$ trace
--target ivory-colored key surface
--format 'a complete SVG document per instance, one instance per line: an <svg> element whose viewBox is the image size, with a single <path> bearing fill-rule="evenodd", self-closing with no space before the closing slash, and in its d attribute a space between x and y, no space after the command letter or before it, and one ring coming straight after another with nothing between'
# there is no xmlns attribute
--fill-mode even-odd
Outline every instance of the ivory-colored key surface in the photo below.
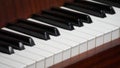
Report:
<svg viewBox="0 0 120 68"><path fill-rule="evenodd" d="M20 56L24 57L28 59L30 59L36 62L35 64L36 68L44 68L45 66L45 57L37 55L37 54L32 53L28 51L22 50L24 51L19 51L15 50L15 53Z"/></svg>
<svg viewBox="0 0 120 68"><path fill-rule="evenodd" d="M18 55L14 54L11 55L0 53L0 56L4 57L11 60L11 61L15 61L23 64L26 65L26 68L35 68L35 61L28 59Z"/></svg>
<svg viewBox="0 0 120 68"><path fill-rule="evenodd" d="M0 68L13 68L11 66L0 63Z"/></svg>
<svg viewBox="0 0 120 68"><path fill-rule="evenodd" d="M17 68L26 68L26 65L15 61L10 60L10 59L0 56L0 63L2 63L6 65L9 65L10 67Z"/></svg>

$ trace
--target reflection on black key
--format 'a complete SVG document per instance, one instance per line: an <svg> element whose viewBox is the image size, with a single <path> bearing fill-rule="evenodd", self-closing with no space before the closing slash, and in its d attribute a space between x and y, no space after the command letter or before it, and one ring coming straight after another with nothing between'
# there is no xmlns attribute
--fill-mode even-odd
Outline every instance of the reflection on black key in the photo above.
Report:
<svg viewBox="0 0 120 68"><path fill-rule="evenodd" d="M38 23L26 20L20 19L22 20L18 20L18 23L21 23L26 24L32 26L32 28L35 28L41 30L41 29L52 35L57 36L61 35L60 34L57 28L50 26Z"/></svg>
<svg viewBox="0 0 120 68"><path fill-rule="evenodd" d="M98 1L112 6L115 6L120 8L120 0L96 0L94 1Z"/></svg>
<svg viewBox="0 0 120 68"><path fill-rule="evenodd" d="M48 24L49 24L60 27L64 29L70 30L74 30L73 24L72 23L67 21L63 21L62 19L59 19L55 17L47 15L43 15L33 14L31 18L44 22Z"/></svg>
<svg viewBox="0 0 120 68"><path fill-rule="evenodd" d="M49 40L50 38L48 33L43 31L40 32L39 30L39 34L37 30L34 31L35 30L31 28L33 30L32 32L29 27L28 29L26 24L26 26L22 25L14 24L8 24L6 27L10 29L14 29L13 30L21 32L35 37L38 38L45 40Z"/></svg>
<svg viewBox="0 0 120 68"><path fill-rule="evenodd" d="M68 15L54 11L48 10L44 11L43 10L42 14L46 14L51 15L55 17L61 18L70 22L74 25L77 26L83 26L83 24L80 19L75 18L69 15Z"/></svg>
<svg viewBox="0 0 120 68"><path fill-rule="evenodd" d="M23 43L19 41L16 39L9 37L5 35L0 34L0 40L3 41L7 42L8 43L12 44L11 47L15 48L13 49L21 50L25 49Z"/></svg>
<svg viewBox="0 0 120 68"><path fill-rule="evenodd" d="M13 54L14 52L13 48L10 46L12 45L10 45L5 42L0 41L0 52L8 54Z"/></svg>
<svg viewBox="0 0 120 68"><path fill-rule="evenodd" d="M24 44L30 46L36 45L35 44L32 38L18 34L8 31L4 30L0 30L0 34L3 34L16 39L20 41Z"/></svg>
<svg viewBox="0 0 120 68"><path fill-rule="evenodd" d="M59 12L65 14L69 16L71 16L76 19L80 20L80 21L88 23L92 23L92 21L90 17L90 16L83 14L74 12L67 10L59 8L51 8L52 12L53 11Z"/></svg>
<svg viewBox="0 0 120 68"><path fill-rule="evenodd" d="M76 3L87 5L87 6L97 8L104 11L105 12L111 14L115 14L115 12L113 8L111 7L113 6L109 6L104 4L100 4L88 1L79 0L75 0Z"/></svg>
<svg viewBox="0 0 120 68"><path fill-rule="evenodd" d="M75 3L65 3L64 6L75 10L87 13L95 16L103 18L106 17L106 16L103 10L99 10L95 8L91 7L90 7L86 5Z"/></svg>

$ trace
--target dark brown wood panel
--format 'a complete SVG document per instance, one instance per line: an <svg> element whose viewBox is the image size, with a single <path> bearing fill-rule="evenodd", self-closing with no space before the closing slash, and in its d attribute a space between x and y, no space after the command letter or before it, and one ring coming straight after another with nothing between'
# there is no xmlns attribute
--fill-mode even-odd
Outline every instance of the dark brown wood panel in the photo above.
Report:
<svg viewBox="0 0 120 68"><path fill-rule="evenodd" d="M36 6L36 12L42 11L41 10L43 6L42 1L40 0L35 0Z"/></svg>
<svg viewBox="0 0 120 68"><path fill-rule="evenodd" d="M36 11L35 0L30 0L30 2L32 13L35 13Z"/></svg>
<svg viewBox="0 0 120 68"><path fill-rule="evenodd" d="M21 0L20 0L14 0L14 2L15 10L14 8L15 12L17 18L23 18L24 16L23 12L24 13L23 9L22 2Z"/></svg>
<svg viewBox="0 0 120 68"><path fill-rule="evenodd" d="M16 21L14 20L21 18L26 18L30 17L31 14L40 12L41 11L46 9L50 9L49 8L54 6L55 7L63 5L64 2L69 1L73 1L71 0L0 0L0 22L4 22L2 23L6 24L6 22Z"/></svg>
<svg viewBox="0 0 120 68"><path fill-rule="evenodd" d="M119 45L115 47L100 53L99 53L96 55L86 59L75 63L67 67L64 68L120 68L120 45Z"/></svg>
<svg viewBox="0 0 120 68"><path fill-rule="evenodd" d="M12 21L16 18L15 13L14 7L13 0L7 0L7 3L6 0L3 0L4 8L6 10L4 10L6 13L7 22L10 21Z"/></svg>
<svg viewBox="0 0 120 68"><path fill-rule="evenodd" d="M5 6L3 4L3 0L1 0L0 5L0 25L3 26L3 23L7 21L5 21L6 17L6 14L4 10L6 9L2 6Z"/></svg>
<svg viewBox="0 0 120 68"><path fill-rule="evenodd" d="M32 14L31 3L30 5L30 0L21 0L22 6L24 17L22 18L27 18L31 15L29 14Z"/></svg>

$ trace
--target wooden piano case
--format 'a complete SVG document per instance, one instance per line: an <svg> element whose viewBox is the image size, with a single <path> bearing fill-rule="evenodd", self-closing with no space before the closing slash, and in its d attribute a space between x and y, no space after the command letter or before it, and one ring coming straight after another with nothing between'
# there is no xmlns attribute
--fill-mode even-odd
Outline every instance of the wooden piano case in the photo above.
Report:
<svg viewBox="0 0 120 68"><path fill-rule="evenodd" d="M52 66L50 68L63 68L64 66L65 68L103 68L104 67L107 68L107 67L110 68L113 67L113 68L116 68L116 67L120 68L120 65L119 64L120 64L119 60L120 60L119 56L120 57L119 53L120 54L120 46L115 46L115 45L119 45L119 41L120 41L120 39L115 40L108 43L102 45L102 46L96 48L89 51L88 51L82 54L79 55L78 56L72 57L69 59L58 64L56 64ZM29 18L31 16L31 14L33 14L33 13L38 13L41 12L41 10L49 9L50 7L57 7L60 6L64 4L64 2L72 2L72 0L0 0L0 27L4 27L7 23L14 23L15 21L20 18L23 18L26 19ZM104 50L109 49L109 50L105 51ZM101 52L101 51L104 51L104 52ZM111 48L110 50L109 48ZM100 51L101 53L99 53ZM105 61L105 60L107 60ZM117 66L115 67L115 66ZM114 47L115 46L115 47Z"/></svg>
<svg viewBox="0 0 120 68"><path fill-rule="evenodd" d="M25 19L29 17L30 17L31 14L40 12L42 10L49 9L51 7L55 7L63 5L64 2L70 1L72 0L0 0L0 25L1 27L5 25L6 23L15 21L17 19L21 18L25 18Z"/></svg>

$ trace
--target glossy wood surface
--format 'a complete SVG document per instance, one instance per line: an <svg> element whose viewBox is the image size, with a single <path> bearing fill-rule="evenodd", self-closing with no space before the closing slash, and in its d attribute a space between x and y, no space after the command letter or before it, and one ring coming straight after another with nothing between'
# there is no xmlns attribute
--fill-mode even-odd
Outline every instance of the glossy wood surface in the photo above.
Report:
<svg viewBox="0 0 120 68"><path fill-rule="evenodd" d="M49 9L51 7L55 7L60 6L64 4L64 2L71 1L73 0L0 0L0 27L4 25L9 22L14 21L17 19L21 18L25 18L26 19L32 15L30 14L41 12L41 10Z"/></svg>

